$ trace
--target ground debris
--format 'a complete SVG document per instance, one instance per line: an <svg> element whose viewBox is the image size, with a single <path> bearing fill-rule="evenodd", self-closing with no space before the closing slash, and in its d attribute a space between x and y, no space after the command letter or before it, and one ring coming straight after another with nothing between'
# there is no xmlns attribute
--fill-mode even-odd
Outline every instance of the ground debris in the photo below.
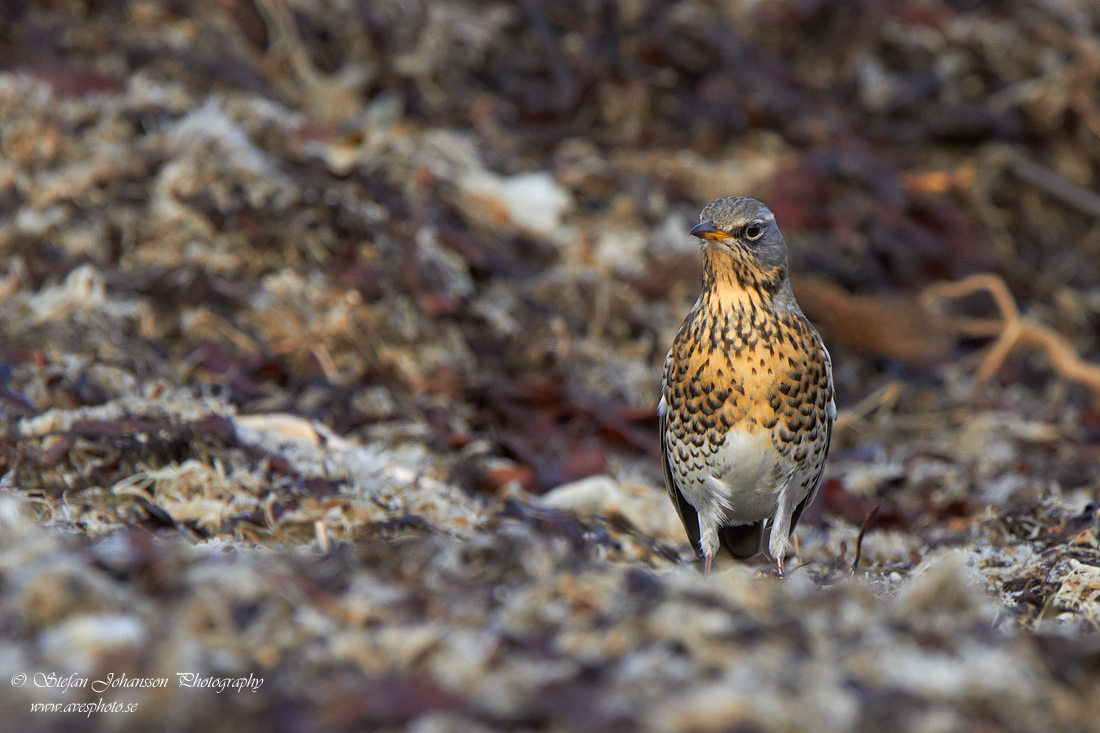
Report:
<svg viewBox="0 0 1100 733"><path fill-rule="evenodd" d="M1100 241L1096 224L1100 147L1098 5L1086 2L713 2L338 2L334 0L148 0L138 3L0 2L0 675L170 676L167 688L109 690L104 701L140 702L137 712L81 718L88 729L337 730L1093 730L1099 717L1100 522L1100 386ZM831 349L840 410L821 496L802 516L786 580L769 576L770 562L724 563L704 582L662 486L656 410L661 362L699 287L699 252L688 232L709 198L753 194L773 209L788 240L793 287ZM29 713L29 702L95 702L98 693L0 684L6 727L71 729L74 718ZM254 693L182 688L176 672L265 681Z"/></svg>

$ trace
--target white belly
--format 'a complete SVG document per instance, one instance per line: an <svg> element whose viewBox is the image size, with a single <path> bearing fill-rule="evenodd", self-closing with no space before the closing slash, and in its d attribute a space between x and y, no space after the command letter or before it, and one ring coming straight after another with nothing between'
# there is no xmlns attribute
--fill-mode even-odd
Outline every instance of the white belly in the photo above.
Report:
<svg viewBox="0 0 1100 733"><path fill-rule="evenodd" d="M681 488L685 498L699 513L718 526L746 524L769 518L775 514L780 491L788 474L778 462L782 460L772 447L768 434L762 431L753 435L731 431L726 434L724 443L709 457L707 474L702 481L694 481Z"/></svg>

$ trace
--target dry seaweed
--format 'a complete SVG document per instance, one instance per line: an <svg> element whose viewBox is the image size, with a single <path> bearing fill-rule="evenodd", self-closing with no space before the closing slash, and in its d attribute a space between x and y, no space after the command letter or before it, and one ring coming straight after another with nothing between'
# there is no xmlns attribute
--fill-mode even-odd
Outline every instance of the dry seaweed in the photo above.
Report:
<svg viewBox="0 0 1100 733"><path fill-rule="evenodd" d="M171 676L167 688L109 690L103 700L138 703L135 713L31 713L30 703L97 701L90 689L0 685L8 728L360 730L1092 730L1100 716L1100 523L1100 388L1100 239L1096 222L1100 148L1100 15L1094 2L1065 2L579 2L265 0L0 3L0 630L0 681L20 674ZM766 564L726 564L707 582L699 575L661 481L655 410L660 363L699 286L698 246L685 234L708 199L736 193L766 200L787 236L795 290L832 350L840 411L822 496L802 517L787 580L768 577ZM178 685L176 672L264 680L256 692L217 692Z"/></svg>

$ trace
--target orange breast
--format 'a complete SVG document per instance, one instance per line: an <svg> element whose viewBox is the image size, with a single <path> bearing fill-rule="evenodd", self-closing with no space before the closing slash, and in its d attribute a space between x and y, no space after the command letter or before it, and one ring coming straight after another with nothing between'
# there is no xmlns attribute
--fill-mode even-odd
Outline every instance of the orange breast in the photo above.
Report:
<svg viewBox="0 0 1100 733"><path fill-rule="evenodd" d="M719 278L713 281L677 334L666 369L665 395L672 418L669 427L688 438L721 445L725 431L733 429L751 434L763 430L774 434L776 444L796 443L798 435L822 422L827 401L827 378L822 347L816 334L800 312L779 314L768 305L760 292L739 285L736 278Z"/></svg>

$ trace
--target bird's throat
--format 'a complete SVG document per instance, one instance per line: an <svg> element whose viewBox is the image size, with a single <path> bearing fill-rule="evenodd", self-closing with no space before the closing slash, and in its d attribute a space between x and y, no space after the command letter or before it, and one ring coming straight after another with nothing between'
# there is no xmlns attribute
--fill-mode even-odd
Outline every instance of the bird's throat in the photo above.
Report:
<svg viewBox="0 0 1100 733"><path fill-rule="evenodd" d="M786 301L785 293L789 291L787 267L783 265L768 269L763 267L744 252L727 248L722 249L707 247L704 251L704 264L702 300L712 311L774 310Z"/></svg>

